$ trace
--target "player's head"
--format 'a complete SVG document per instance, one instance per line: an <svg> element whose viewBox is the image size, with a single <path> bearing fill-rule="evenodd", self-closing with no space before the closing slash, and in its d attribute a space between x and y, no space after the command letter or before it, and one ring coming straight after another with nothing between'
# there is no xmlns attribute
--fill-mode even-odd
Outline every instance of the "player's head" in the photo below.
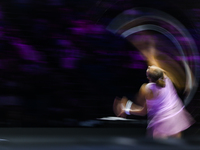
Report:
<svg viewBox="0 0 200 150"><path fill-rule="evenodd" d="M162 69L156 66L148 66L146 73L147 77L148 78L150 82L155 82L158 86L163 87L165 86L164 78L164 74Z"/></svg>

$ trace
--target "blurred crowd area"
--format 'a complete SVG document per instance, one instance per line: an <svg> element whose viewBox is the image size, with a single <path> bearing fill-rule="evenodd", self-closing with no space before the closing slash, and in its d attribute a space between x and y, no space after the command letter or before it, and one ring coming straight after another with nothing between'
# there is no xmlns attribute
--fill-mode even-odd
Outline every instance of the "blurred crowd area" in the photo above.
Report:
<svg viewBox="0 0 200 150"><path fill-rule="evenodd" d="M70 1L60 0L8 0L0 3L0 126L5 127L55 127L78 126L78 122L90 119L94 119L107 116L113 116L112 105L115 96L121 96L125 95L132 99L142 83L147 82L145 71L147 67L146 62L136 49L125 40L108 32L103 25L99 24L91 20L86 11L93 12L93 4L96 5L102 1L85 1L84 3L79 0ZM112 3L101 3L101 6L106 8ZM200 15L200 13L195 13L195 15Z"/></svg>
<svg viewBox="0 0 200 150"><path fill-rule="evenodd" d="M145 78L145 71L146 65L143 59L137 51L133 51L131 45L120 37L113 35L107 31L104 26L96 24L87 17L85 10L90 9L90 5L84 5L80 2L49 0L44 1L36 0L12 0L0 3L0 74L0 126L20 126L24 127L35 126L76 126L78 121L113 115L112 108L113 101L116 95L120 96L134 93L134 88L138 89L140 85L146 78L142 79L136 83L128 79L139 78L140 72ZM137 75L132 68L138 70Z"/></svg>

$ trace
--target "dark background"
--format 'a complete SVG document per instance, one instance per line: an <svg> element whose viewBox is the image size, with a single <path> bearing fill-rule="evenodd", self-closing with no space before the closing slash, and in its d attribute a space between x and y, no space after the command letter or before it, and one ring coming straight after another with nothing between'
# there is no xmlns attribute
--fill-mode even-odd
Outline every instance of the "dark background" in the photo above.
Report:
<svg viewBox="0 0 200 150"><path fill-rule="evenodd" d="M198 1L185 1L177 0L172 2L166 1L155 1L148 2L143 0L138 2L129 0L41 0L29 0L25 1L21 0L9 0L0 2L0 127L94 127L103 126L101 121L96 119L115 115L112 110L113 99L117 96L122 97L124 95L133 100L142 83L147 82L145 73L147 67L146 63L141 57L136 49L124 39L107 31L106 27L111 20L117 15L125 10L136 7L149 7L158 9L168 13L178 19L181 23L185 25L196 41L199 46L200 8ZM187 108L196 120L197 126L199 122L199 110L200 104L199 97L199 89ZM146 120L146 116L143 117L133 116L131 118L142 120Z"/></svg>

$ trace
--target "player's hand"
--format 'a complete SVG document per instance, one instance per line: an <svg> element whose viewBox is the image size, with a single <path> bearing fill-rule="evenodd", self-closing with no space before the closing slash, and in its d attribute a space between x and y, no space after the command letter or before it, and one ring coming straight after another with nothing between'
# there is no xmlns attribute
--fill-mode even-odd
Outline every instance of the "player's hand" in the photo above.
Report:
<svg viewBox="0 0 200 150"><path fill-rule="evenodd" d="M116 97L113 104L113 110L115 114L117 117L122 117L124 118L128 115L125 113L125 109L126 103L128 99L125 97L121 98L121 99L117 97Z"/></svg>
<svg viewBox="0 0 200 150"><path fill-rule="evenodd" d="M121 103L121 111L118 116L119 117L121 117L126 118L127 114L125 112L125 108Z"/></svg>

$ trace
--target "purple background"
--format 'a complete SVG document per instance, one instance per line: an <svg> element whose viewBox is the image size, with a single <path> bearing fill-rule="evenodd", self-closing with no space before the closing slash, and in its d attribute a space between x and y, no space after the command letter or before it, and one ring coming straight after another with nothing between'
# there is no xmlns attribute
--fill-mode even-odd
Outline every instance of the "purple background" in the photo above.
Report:
<svg viewBox="0 0 200 150"><path fill-rule="evenodd" d="M92 0L47 0L43 1L37 0L9 0L0 3L0 126L5 127L60 127L93 126L97 118L113 116L112 105L115 96L122 96L126 95L128 98L133 99L141 84L147 81L145 74L147 66L145 61L136 49L124 39L111 33L106 30L108 23L118 14L124 10L138 6L146 6L160 8L178 18L187 28L192 33L198 44L199 38L198 38L200 15L200 7L197 2L189 3L182 1L175 1L172 5L157 1L147 2L143 1L133 3L132 1ZM198 90L194 98L188 107L188 109L196 119L198 124L199 118L199 108L200 106ZM147 117L142 117L132 116L137 119L144 119ZM92 123L84 124L86 120L92 120Z"/></svg>

